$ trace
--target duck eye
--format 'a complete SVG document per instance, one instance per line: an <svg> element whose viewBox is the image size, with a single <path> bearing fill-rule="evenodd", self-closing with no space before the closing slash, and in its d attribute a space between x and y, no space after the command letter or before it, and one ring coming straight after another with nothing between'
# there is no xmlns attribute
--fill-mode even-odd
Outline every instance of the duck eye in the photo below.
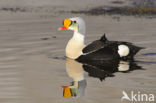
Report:
<svg viewBox="0 0 156 103"><path fill-rule="evenodd" d="M72 22L76 23L76 21L74 21Z"/></svg>

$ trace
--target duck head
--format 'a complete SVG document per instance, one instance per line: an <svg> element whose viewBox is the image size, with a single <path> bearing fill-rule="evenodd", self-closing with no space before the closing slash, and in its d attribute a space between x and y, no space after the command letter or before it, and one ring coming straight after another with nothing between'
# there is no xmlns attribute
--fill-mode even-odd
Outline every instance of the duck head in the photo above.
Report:
<svg viewBox="0 0 156 103"><path fill-rule="evenodd" d="M82 34L85 34L86 30L86 26L84 20L80 17L75 17L71 18L67 18L63 20L63 25L60 29L59 27L59 30L71 30L75 32L78 32Z"/></svg>

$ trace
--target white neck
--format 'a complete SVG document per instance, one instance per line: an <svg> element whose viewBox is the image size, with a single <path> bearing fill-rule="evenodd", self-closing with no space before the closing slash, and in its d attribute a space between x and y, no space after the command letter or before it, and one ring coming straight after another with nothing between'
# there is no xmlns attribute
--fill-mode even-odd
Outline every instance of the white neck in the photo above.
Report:
<svg viewBox="0 0 156 103"><path fill-rule="evenodd" d="M66 56L70 58L75 59L78 57L82 54L82 50L84 47L84 35L79 33L80 32L75 31L72 38L70 39L66 47Z"/></svg>
<svg viewBox="0 0 156 103"><path fill-rule="evenodd" d="M84 44L84 35L79 33L80 32L76 32L76 30L73 35L73 37L74 39L82 41Z"/></svg>

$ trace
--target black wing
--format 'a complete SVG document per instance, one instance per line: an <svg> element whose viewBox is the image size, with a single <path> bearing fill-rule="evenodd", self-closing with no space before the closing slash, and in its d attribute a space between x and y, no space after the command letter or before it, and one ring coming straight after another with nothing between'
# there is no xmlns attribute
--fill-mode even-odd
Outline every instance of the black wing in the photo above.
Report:
<svg viewBox="0 0 156 103"><path fill-rule="evenodd" d="M97 40L93 42L87 46L81 51L84 53L89 53L100 49L104 47L104 43L98 40Z"/></svg>
<svg viewBox="0 0 156 103"><path fill-rule="evenodd" d="M108 44L102 48L90 53L82 55L76 59L77 61L82 62L88 62L100 60L104 60L108 61L106 60L118 59L119 57L118 52L117 54L118 45L114 43L110 43L112 44Z"/></svg>
<svg viewBox="0 0 156 103"><path fill-rule="evenodd" d="M94 41L87 46L81 51L84 53L88 53L99 50L99 49L103 48L108 40L107 39L105 35L105 34L98 40Z"/></svg>

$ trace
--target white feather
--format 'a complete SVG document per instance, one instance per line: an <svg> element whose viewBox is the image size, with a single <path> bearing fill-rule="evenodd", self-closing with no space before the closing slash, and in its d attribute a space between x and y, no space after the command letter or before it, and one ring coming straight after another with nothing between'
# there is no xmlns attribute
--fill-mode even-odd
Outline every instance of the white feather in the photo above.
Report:
<svg viewBox="0 0 156 103"><path fill-rule="evenodd" d="M118 52L121 58L122 57L127 56L129 54L129 50L128 46L124 45L119 45L118 48Z"/></svg>

